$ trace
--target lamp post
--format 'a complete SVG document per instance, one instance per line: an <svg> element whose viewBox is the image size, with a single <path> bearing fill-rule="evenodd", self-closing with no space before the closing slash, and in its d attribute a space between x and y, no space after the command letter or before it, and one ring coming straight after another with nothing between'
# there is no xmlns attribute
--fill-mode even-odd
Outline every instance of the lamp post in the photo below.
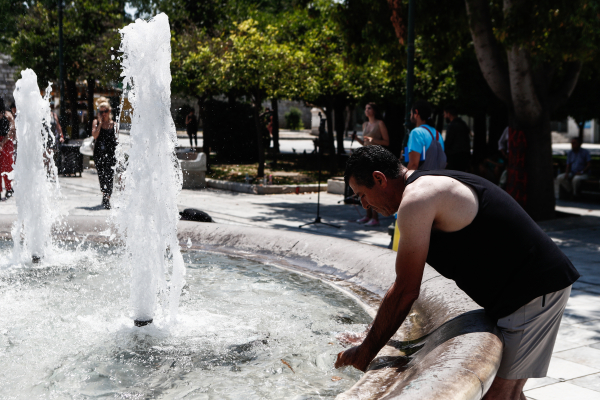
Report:
<svg viewBox="0 0 600 400"><path fill-rule="evenodd" d="M58 12L59 34L59 81L60 103L60 118L64 124L65 113L64 90L64 62L63 35L63 0L58 0Z"/></svg>
<svg viewBox="0 0 600 400"><path fill-rule="evenodd" d="M405 123L406 130L403 142L403 150L406 146L410 131L410 113L413 100L414 74L414 53L415 49L414 45L415 39L415 0L409 0L408 22L407 55L406 87L406 100Z"/></svg>

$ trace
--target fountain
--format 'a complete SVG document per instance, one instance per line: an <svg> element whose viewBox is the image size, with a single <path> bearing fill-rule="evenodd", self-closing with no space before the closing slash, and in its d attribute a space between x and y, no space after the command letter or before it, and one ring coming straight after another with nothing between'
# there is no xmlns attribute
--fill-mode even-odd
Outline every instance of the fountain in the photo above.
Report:
<svg viewBox="0 0 600 400"><path fill-rule="evenodd" d="M157 293L169 293L170 323L176 322L177 309L185 271L177 237L177 223L179 216L176 200L182 186L182 176L175 153L177 138L175 127L170 113L171 83L170 64L171 58L169 18L163 13L147 22L140 19L121 30L122 40L120 50L123 54L121 63L124 88L130 87L128 98L134 110L130 134L131 144L127 160L123 159L124 152L120 150L121 158L120 163L127 166L123 175L124 189L116 202L117 208L115 220L126 240L126 248L132 271L131 288L131 302L136 326L143 326L152 322L156 311ZM172 271L167 281L168 269Z"/></svg>
<svg viewBox="0 0 600 400"><path fill-rule="evenodd" d="M64 219L68 229L53 233L61 238L60 256L32 268L11 268L10 231L15 217L0 218L0 262L0 352L9 362L0 369L0 394L15 398L66 397L189 398L400 399L480 399L491 384L500 362L502 344L495 332L495 325L457 286L426 265L420 296L404 324L363 375L352 368L333 370L334 359L342 347L335 337L341 332L362 333L395 276L393 251L350 241L302 233L177 220L176 196L182 184L174 149L176 137L169 109L170 57L168 20L163 14L147 22L139 20L122 30L124 82L135 110L128 157L121 157L123 191L117 195L113 223L96 217L71 216ZM15 244L26 231L12 231ZM24 202L23 211L36 205ZM22 123L16 129L31 129Z"/></svg>
<svg viewBox="0 0 600 400"><path fill-rule="evenodd" d="M51 87L49 84L44 98L40 95L36 74L30 68L22 71L22 78L17 81L14 96L16 105L21 112L16 116L16 126L18 149L18 156L11 176L14 181L18 217L12 229L12 237L15 238L13 255L15 263L31 261L36 263L48 255L51 245L51 228L59 216L53 204L60 194L60 190L55 163L46 146L49 141L53 142L55 138L50 133L50 112L49 99Z"/></svg>

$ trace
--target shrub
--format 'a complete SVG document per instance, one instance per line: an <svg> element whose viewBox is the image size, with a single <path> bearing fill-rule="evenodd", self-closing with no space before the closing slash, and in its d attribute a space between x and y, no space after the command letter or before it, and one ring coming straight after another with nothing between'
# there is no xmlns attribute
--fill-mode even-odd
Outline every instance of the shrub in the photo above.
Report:
<svg viewBox="0 0 600 400"><path fill-rule="evenodd" d="M304 129L302 121L302 114L300 110L292 106L289 111L285 115L286 124L288 129L293 130L300 130Z"/></svg>

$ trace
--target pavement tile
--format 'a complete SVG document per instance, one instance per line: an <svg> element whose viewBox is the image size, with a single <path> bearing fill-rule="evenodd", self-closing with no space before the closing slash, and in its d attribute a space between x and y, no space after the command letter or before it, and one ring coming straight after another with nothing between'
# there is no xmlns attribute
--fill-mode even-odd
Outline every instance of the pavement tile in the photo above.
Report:
<svg viewBox="0 0 600 400"><path fill-rule="evenodd" d="M526 392L527 398L534 400L566 400L570 399L579 400L600 400L600 392L588 389L566 382L562 382L530 390Z"/></svg>
<svg viewBox="0 0 600 400"><path fill-rule="evenodd" d="M569 350L554 353L553 356L562 359L591 367L600 369L600 349L590 348L592 347L583 346L585 347L581 347Z"/></svg>
<svg viewBox="0 0 600 400"><path fill-rule="evenodd" d="M600 374L591 375L571 380L568 382L575 385L599 392L600 392Z"/></svg>
<svg viewBox="0 0 600 400"><path fill-rule="evenodd" d="M596 320L600 319L599 312L588 310L575 309L571 308L570 310L565 310L562 318L562 322L573 325L575 324L579 324Z"/></svg>
<svg viewBox="0 0 600 400"><path fill-rule="evenodd" d="M553 356L551 360L547 375L549 377L559 380L567 380L593 374L600 372L600 368L594 368L590 367L570 361L569 361Z"/></svg>
<svg viewBox="0 0 600 400"><path fill-rule="evenodd" d="M593 344L594 343L600 342L600 333L593 330L580 328L574 325L561 324L557 337L554 352L566 350L566 347L559 351L557 345L563 343L570 348Z"/></svg>
<svg viewBox="0 0 600 400"><path fill-rule="evenodd" d="M541 387L560 382L558 379L547 377L543 377L545 378L532 378L528 379L523 389L523 391L525 391Z"/></svg>
<svg viewBox="0 0 600 400"><path fill-rule="evenodd" d="M592 321L588 321L576 324L570 325L576 328L580 328L597 331L599 334L600 332L600 320L590 320Z"/></svg>

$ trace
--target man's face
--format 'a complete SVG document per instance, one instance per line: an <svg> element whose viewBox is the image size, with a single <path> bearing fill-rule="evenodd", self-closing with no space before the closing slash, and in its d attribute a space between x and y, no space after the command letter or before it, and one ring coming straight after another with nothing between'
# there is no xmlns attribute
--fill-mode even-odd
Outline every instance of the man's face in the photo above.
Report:
<svg viewBox="0 0 600 400"><path fill-rule="evenodd" d="M361 205L366 209L370 208L384 216L389 216L393 214L397 211L399 204L394 205L391 196L387 192L388 182L384 175L379 172L374 172L375 185L371 188L358 184L352 175L349 181L350 186L361 201Z"/></svg>
<svg viewBox="0 0 600 400"><path fill-rule="evenodd" d="M447 123L450 123L451 122L450 118L450 114L448 112L444 111L444 118Z"/></svg>
<svg viewBox="0 0 600 400"><path fill-rule="evenodd" d="M410 117L410 121L412 124L416 124L417 123L416 116L418 113L418 109L416 113L414 112L416 111L411 109Z"/></svg>
<svg viewBox="0 0 600 400"><path fill-rule="evenodd" d="M573 151L577 152L581 147L581 145L578 140L573 140L571 141L572 149Z"/></svg>

